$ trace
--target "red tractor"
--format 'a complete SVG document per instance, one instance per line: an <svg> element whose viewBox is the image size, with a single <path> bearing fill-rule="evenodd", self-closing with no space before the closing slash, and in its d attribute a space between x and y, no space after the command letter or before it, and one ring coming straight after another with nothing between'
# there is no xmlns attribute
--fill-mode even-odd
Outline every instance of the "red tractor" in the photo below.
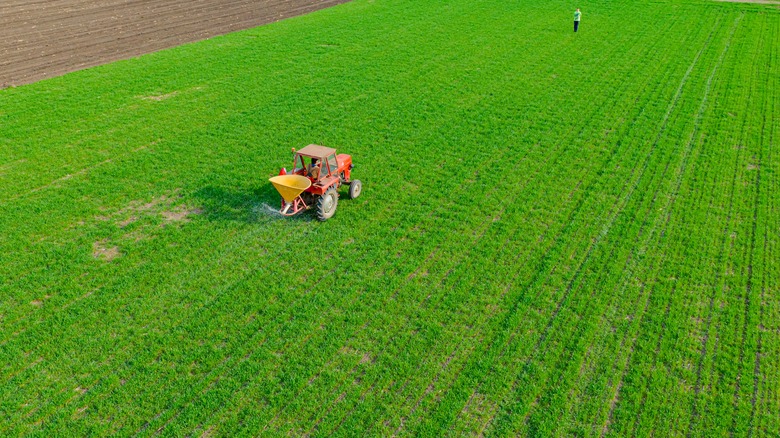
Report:
<svg viewBox="0 0 780 438"><path fill-rule="evenodd" d="M336 154L336 149L311 144L298 151L293 149L293 164L292 171L288 174L284 168L278 176L269 179L282 197L280 213L286 216L292 216L311 207L316 207L317 217L320 221L325 221L334 215L338 202L339 196L337 190L341 185L345 184L349 186L349 199L355 199L360 195L362 187L360 180L351 180L351 171L353 167L351 156L346 154Z"/></svg>

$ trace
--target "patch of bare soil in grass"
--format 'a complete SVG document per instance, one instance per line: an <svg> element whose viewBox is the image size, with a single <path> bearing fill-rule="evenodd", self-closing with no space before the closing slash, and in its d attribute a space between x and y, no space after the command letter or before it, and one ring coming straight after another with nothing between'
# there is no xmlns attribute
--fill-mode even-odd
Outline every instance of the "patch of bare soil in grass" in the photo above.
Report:
<svg viewBox="0 0 780 438"><path fill-rule="evenodd" d="M462 418L469 433L478 436L484 436L484 432L488 425L492 423L498 408L497 404L486 396L475 390L469 399L460 411L459 416Z"/></svg>
<svg viewBox="0 0 780 438"><path fill-rule="evenodd" d="M195 215L202 214L203 210L199 208L190 208L186 206L177 206L174 210L168 211L164 211L160 214L169 222L184 221L189 221L189 217Z"/></svg>
<svg viewBox="0 0 780 438"><path fill-rule="evenodd" d="M165 94L157 95L141 96L141 99L145 100L158 101L162 101L170 98L175 96L179 93L175 91Z"/></svg>
<svg viewBox="0 0 780 438"><path fill-rule="evenodd" d="M130 202L127 206L112 213L105 213L94 218L98 221L112 223L116 228L109 235L93 244L93 258L110 261L122 255L120 248L132 243L139 242L154 237L160 229L170 225L189 222L193 216L204 213L202 209L187 204L177 189L148 200L139 200Z"/></svg>
<svg viewBox="0 0 780 438"><path fill-rule="evenodd" d="M121 255L118 246L108 246L106 240L101 240L93 244L93 257L100 259L110 262Z"/></svg>
<svg viewBox="0 0 780 438"><path fill-rule="evenodd" d="M121 228L124 228L130 224L138 220L138 218L134 216L132 216L126 219L118 222L117 221L117 225Z"/></svg>
<svg viewBox="0 0 780 438"><path fill-rule="evenodd" d="M109 215L98 216L96 219L104 221L112 221L118 228L123 229L127 228L131 226L137 232L138 228L146 228L155 217L162 217L167 222L187 222L191 216L204 213L201 208L194 207L184 204L181 195L176 190L169 193L164 194L147 201L133 201L127 206Z"/></svg>

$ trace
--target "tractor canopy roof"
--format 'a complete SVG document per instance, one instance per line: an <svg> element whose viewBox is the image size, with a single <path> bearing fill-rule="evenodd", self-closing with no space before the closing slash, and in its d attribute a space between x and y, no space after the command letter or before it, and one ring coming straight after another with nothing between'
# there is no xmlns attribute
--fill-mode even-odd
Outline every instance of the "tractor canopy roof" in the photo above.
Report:
<svg viewBox="0 0 780 438"><path fill-rule="evenodd" d="M323 146L311 144L295 152L298 154L306 156L319 158L323 158L335 153L336 151L335 149Z"/></svg>

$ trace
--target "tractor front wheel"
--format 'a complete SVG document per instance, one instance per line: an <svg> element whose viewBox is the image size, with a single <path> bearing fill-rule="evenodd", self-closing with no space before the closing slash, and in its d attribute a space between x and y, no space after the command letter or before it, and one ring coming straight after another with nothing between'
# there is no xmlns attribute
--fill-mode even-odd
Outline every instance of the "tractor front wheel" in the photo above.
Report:
<svg viewBox="0 0 780 438"><path fill-rule="evenodd" d="M349 188L349 195L350 199L354 199L358 197L360 194L362 190L362 184L360 180L354 180L350 183Z"/></svg>
<svg viewBox="0 0 780 438"><path fill-rule="evenodd" d="M338 194L335 188L331 187L321 196L317 200L316 206L317 218L321 221L325 221L334 215L338 204Z"/></svg>

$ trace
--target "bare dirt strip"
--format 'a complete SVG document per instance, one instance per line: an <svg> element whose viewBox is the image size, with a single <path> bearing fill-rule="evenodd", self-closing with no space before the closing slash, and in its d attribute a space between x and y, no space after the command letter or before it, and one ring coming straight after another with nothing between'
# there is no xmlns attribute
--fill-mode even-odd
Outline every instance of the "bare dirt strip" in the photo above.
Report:
<svg viewBox="0 0 780 438"><path fill-rule="evenodd" d="M42 79L199 40L288 18L343 3L350 0L2 0L0 4L0 89L34 82Z"/></svg>

